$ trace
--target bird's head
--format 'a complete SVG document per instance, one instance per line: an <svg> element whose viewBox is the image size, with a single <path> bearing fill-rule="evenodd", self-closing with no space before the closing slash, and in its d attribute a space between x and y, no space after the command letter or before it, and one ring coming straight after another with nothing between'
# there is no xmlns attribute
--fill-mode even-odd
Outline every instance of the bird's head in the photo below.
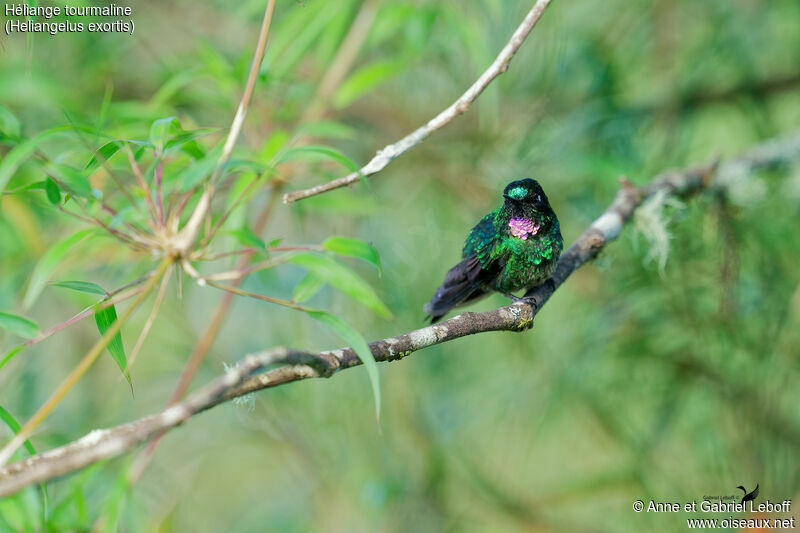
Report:
<svg viewBox="0 0 800 533"><path fill-rule="evenodd" d="M548 200L540 184L534 179L527 178L520 180L514 181L508 184L503 191L504 203L504 208L515 217L523 217L529 219L538 219L542 215L548 215L552 213Z"/></svg>

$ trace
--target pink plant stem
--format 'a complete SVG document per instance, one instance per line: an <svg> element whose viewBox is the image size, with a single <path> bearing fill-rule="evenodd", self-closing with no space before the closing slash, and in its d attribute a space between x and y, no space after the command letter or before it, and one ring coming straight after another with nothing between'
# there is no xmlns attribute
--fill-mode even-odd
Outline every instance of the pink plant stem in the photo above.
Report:
<svg viewBox="0 0 800 533"><path fill-rule="evenodd" d="M165 223L164 212L162 183L163 173L163 162L159 161L155 169L155 175L156 191L157 199L156 197L158 215L161 226L163 227ZM160 159L160 154L158 156Z"/></svg>

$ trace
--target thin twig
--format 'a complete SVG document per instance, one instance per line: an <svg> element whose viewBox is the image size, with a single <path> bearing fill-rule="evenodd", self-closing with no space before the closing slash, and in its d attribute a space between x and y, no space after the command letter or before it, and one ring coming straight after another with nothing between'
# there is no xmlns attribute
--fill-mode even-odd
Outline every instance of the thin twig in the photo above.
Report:
<svg viewBox="0 0 800 533"><path fill-rule="evenodd" d="M551 0L538 0L512 35L510 39L490 66L455 102L424 125L402 139L379 150L373 158L358 171L317 186L284 195L283 201L287 204L355 183L364 177L373 175L381 171L393 160L420 143L430 135L438 130L466 111L475 100L494 79L507 70L509 63L544 12Z"/></svg>
<svg viewBox="0 0 800 533"><path fill-rule="evenodd" d="M163 179L163 161L160 160L161 155L160 153L156 155L156 164L154 172L154 177L156 188L156 206L158 217L158 221L161 227L164 227L165 221L163 195L163 187L162 183Z"/></svg>
<svg viewBox="0 0 800 533"><path fill-rule="evenodd" d="M151 312L146 321L134 347L128 359L128 370L132 367L143 344L148 335L151 328L157 316L163 301L171 277L172 267L171 264L167 271L163 277Z"/></svg>
<svg viewBox="0 0 800 533"><path fill-rule="evenodd" d="M142 172L138 164L135 159L133 152L126 143L124 147L130 166L145 197L145 201L152 220L156 227L158 226L158 217L154 202L149 188Z"/></svg>
<svg viewBox="0 0 800 533"><path fill-rule="evenodd" d="M247 291L234 286L220 284L207 279L206 283L210 286L226 291L231 292L237 295L256 299L302 311L306 311L306 308L291 301L272 297Z"/></svg>
<svg viewBox="0 0 800 533"><path fill-rule="evenodd" d="M743 156L719 165L714 164L680 171L669 171L657 176L647 185L638 188L626 180L609 208L589 226L560 258L551 282L528 291L526 299L494 310L480 313L466 312L442 322L401 335L370 343L370 350L377 361L397 361L418 350L465 336L488 331L523 331L530 328L536 315L552 294L573 272L592 259L610 242L618 237L625 224L644 201L656 194L664 193L681 197L689 197L704 190L725 187L729 181L760 168L774 167L800 158L800 132L790 138L764 143ZM28 485L41 482L82 468L90 464L119 455L161 433L182 423L195 414L226 401L255 391L309 378L328 377L340 370L360 365L362 361L350 347L311 354L278 348L255 356L249 356L229 373L218 378L187 400L155 414L105 430L95 430L77 441L26 459L0 469L0 496L8 495ZM253 375L258 370L273 363L285 363L282 367Z"/></svg>
<svg viewBox="0 0 800 533"><path fill-rule="evenodd" d="M263 58L275 3L275 0L268 0L249 76L243 95L236 112L227 138L216 166L196 207L186 224L174 239L173 248L182 255L186 255L195 242L202 223L209 211L216 184L220 177L223 169L230 157L240 134L247 114L260 68Z"/></svg>

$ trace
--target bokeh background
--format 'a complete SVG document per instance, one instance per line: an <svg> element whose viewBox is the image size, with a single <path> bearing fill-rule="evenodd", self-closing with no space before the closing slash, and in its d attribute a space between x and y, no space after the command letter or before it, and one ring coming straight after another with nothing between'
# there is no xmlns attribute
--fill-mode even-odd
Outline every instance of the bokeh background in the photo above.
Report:
<svg viewBox="0 0 800 533"><path fill-rule="evenodd" d="M800 171L797 167L743 177L725 194L650 209L635 219L601 257L569 278L525 334L499 332L462 338L380 367L384 406L379 430L364 368L259 393L249 402L219 406L166 435L140 482L120 496L119 481L135 453L49 483L48 530L210 531L682 531L687 513L633 513L634 499L685 503L760 485L762 499L800 501L800 231ZM310 303L344 317L370 341L423 326L422 307L458 256L468 228L498 204L503 185L518 177L535 177L544 185L569 244L613 199L620 174L642 184L660 171L738 154L761 140L788 134L800 126L800 4L795 0L680 0L577 2L554 0L506 72L461 116L370 181L296 204L276 204L261 239L312 245L338 234L370 241L381 254L382 276L360 262L347 262L373 285L394 316L388 321L326 286ZM533 3L520 1L282 0L277 3L268 50L236 158L263 162L288 142L330 146L360 164L449 105L487 67ZM24 137L67 123L93 124L115 138L146 139L153 120L176 115L184 128L216 128L198 141L207 148L222 139L242 92L265 2L134 1L135 35L88 34L0 37L0 100L19 120ZM129 421L161 408L223 293L182 279L173 280L158 319L133 368L134 396L110 357L103 357L37 432L32 442L40 452L76 439L92 429ZM21 305L33 267L53 244L86 226L54 210L41 190L3 196L0 210L0 309L26 315L44 327L60 322L95 301L88 295L48 287L27 311ZM236 299L193 385L205 383L248 352L279 345L318 351L342 342L304 314L258 301ZM21 421L28 419L98 337L90 318L18 354L0 372L0 404ZM75 245L52 279L93 281L107 288L119 287L152 267L153 259L100 236ZM270 178L287 192L346 174L336 161L317 159L280 164ZM41 530L40 494L33 488L0 502L0 531ZM283 266L249 277L246 289L287 299L305 272L297 266ZM250 225L278 191L265 184L226 223L226 231ZM41 146L48 157L87 162L92 151L54 143ZM42 179L39 167L27 163L12 177L8 190ZM147 316L144 309L122 331L130 350ZM229 231L215 245L218 252L240 247ZM320 89L333 64L344 69L336 84ZM0 348L7 353L20 339L0 330ZM507 302L495 295L473 307L485 311ZM230 259L203 269L207 272L232 268ZM248 175L246 167L226 179L230 185ZM360 45L341 57L348 36Z"/></svg>

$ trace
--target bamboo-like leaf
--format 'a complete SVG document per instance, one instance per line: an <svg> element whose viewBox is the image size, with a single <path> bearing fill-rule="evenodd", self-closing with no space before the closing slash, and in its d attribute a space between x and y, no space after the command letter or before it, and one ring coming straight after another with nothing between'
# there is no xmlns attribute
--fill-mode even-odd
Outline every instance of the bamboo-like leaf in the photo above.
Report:
<svg viewBox="0 0 800 533"><path fill-rule="evenodd" d="M34 322L21 316L4 312L0 312L0 328L11 332L21 337L28 339L36 337L40 332L39 326Z"/></svg>
<svg viewBox="0 0 800 533"><path fill-rule="evenodd" d="M172 136L180 131L180 123L177 117L171 116L154 121L150 130L150 142L153 144L157 151L162 152L167 142Z"/></svg>
<svg viewBox="0 0 800 533"><path fill-rule="evenodd" d="M46 195L51 204L55 205L59 205L61 200L61 195L60 190L57 184L52 179L48 177L45 181L45 189Z"/></svg>
<svg viewBox="0 0 800 533"><path fill-rule="evenodd" d="M308 145L288 149L278 157L277 163L281 163L286 161L299 159L303 160L314 159L326 159L335 161L341 164L353 172L357 172L360 168L354 161L338 150L330 147L318 145Z"/></svg>
<svg viewBox="0 0 800 533"><path fill-rule="evenodd" d="M380 273L381 269L380 258L376 249L369 244L361 240L338 236L334 236L327 239L321 246L325 249L331 251L337 254L359 258L373 265Z"/></svg>
<svg viewBox="0 0 800 533"><path fill-rule="evenodd" d="M262 239L255 235L249 227L245 226L240 229L229 232L234 236L245 246L250 247L266 252L266 246Z"/></svg>
<svg viewBox="0 0 800 533"><path fill-rule="evenodd" d="M357 133L356 129L348 125L334 121L318 121L299 125L297 131L307 134L313 137L320 138L345 139L352 139L356 137Z"/></svg>
<svg viewBox="0 0 800 533"><path fill-rule="evenodd" d="M10 109L0 103L0 140L9 139L18 139L21 132L21 128L19 120Z"/></svg>
<svg viewBox="0 0 800 533"><path fill-rule="evenodd" d="M132 384L127 365L127 361L122 340L121 332L118 332L112 339L107 346L108 351L114 360L118 365L129 384ZM99 331L102 336L117 319L117 313L113 305L100 310L100 304L95 305L95 320Z"/></svg>
<svg viewBox="0 0 800 533"><path fill-rule="evenodd" d="M315 295L324 285L325 281L309 271L304 278L295 286L293 294L293 300L298 303L306 301Z"/></svg>
<svg viewBox="0 0 800 533"><path fill-rule="evenodd" d="M0 162L0 191L4 190L7 183L24 161L33 154L41 143L49 139L58 135L63 134L73 129L69 125L48 130L26 140L15 147L6 154Z"/></svg>
<svg viewBox="0 0 800 533"><path fill-rule="evenodd" d="M11 413L1 406L0 407L0 418L11 430L15 435L20 431L21 427L19 423ZM46 483L42 482L39 486L42 499L42 525L46 524L46 520L48 513L48 500L49 500ZM37 454L36 449L28 439L26 439L23 444L23 445L30 455L33 456Z"/></svg>
<svg viewBox="0 0 800 533"><path fill-rule="evenodd" d="M307 252L300 252L290 257L289 261L305 268L327 282L333 287L387 318L391 317L391 313L372 288L360 277L348 267L330 256L323 254L315 254Z"/></svg>
<svg viewBox="0 0 800 533"><path fill-rule="evenodd" d="M54 282L49 284L52 286L61 287L81 292L106 296L107 292L101 287L93 282L77 281L64 281L62 282Z"/></svg>
<svg viewBox="0 0 800 533"><path fill-rule="evenodd" d="M45 253L34 268L29 285L23 300L23 309L29 309L41 292L57 267L71 249L81 241L94 232L93 228L78 232L57 243Z"/></svg>
<svg viewBox="0 0 800 533"><path fill-rule="evenodd" d="M332 100L334 106L338 108L346 107L370 90L376 87L402 70L401 66L395 61L377 61L358 70L349 76L342 84L336 92Z"/></svg>
<svg viewBox="0 0 800 533"><path fill-rule="evenodd" d="M371 351L366 341L362 335L345 321L339 317L323 311L313 310L307 310L309 316L331 328L336 334L352 347L366 368L372 388L376 407L376 418L380 421L381 401L381 397L380 384L377 364Z"/></svg>
<svg viewBox="0 0 800 533"><path fill-rule="evenodd" d="M47 172L56 177L69 192L78 197L87 198L92 196L92 189L88 179L83 173L69 166L61 164L49 164L45 167Z"/></svg>
<svg viewBox="0 0 800 533"><path fill-rule="evenodd" d="M4 408L0 405L0 419L11 429L14 434L18 433L21 427L17 420ZM36 451L34 447L30 441L26 440L24 443L24 446L28 452L32 455L36 455Z"/></svg>
<svg viewBox="0 0 800 533"><path fill-rule="evenodd" d="M106 161L107 161L120 150L122 145L120 141L110 141L98 149L92 156L84 168L87 171L93 171Z"/></svg>
<svg viewBox="0 0 800 533"><path fill-rule="evenodd" d="M0 369L2 369L11 359L26 346L26 344L22 344L13 348L3 356L2 360L0 360Z"/></svg>
<svg viewBox="0 0 800 533"><path fill-rule="evenodd" d="M182 192L188 191L200 183L209 176L216 165L223 146L219 143L216 147L206 153L205 157L197 160L184 171L178 179L179 187Z"/></svg>

